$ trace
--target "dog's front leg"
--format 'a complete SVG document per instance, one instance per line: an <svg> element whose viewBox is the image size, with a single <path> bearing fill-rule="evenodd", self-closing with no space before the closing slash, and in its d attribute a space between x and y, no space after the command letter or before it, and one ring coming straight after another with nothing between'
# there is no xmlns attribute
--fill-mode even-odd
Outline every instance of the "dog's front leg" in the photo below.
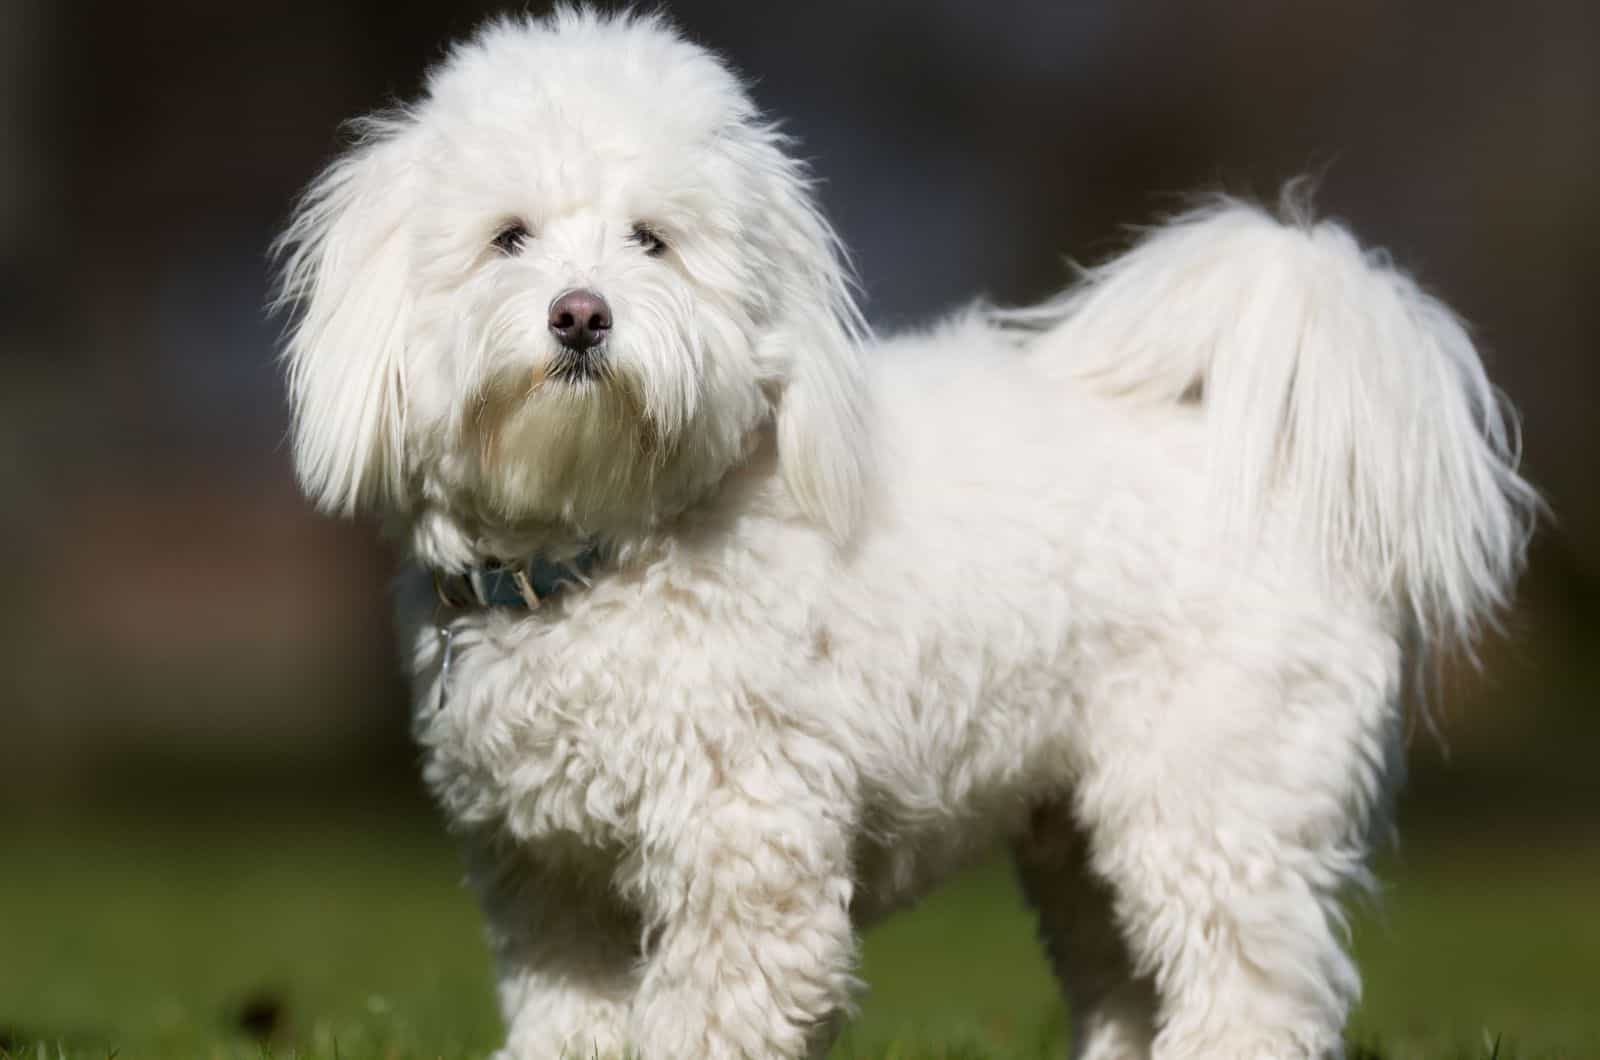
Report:
<svg viewBox="0 0 1600 1060"><path fill-rule="evenodd" d="M696 798L674 801L684 792L660 792L661 802L645 808L650 827L629 874L628 889L634 892L647 919L649 946L632 1014L630 1039L644 1060L802 1058L829 1033L830 1019L847 1006L855 981L851 974L855 949L849 910L851 892L845 802L838 791L819 791L816 774L806 779L769 759L719 778Z"/></svg>
<svg viewBox="0 0 1600 1060"><path fill-rule="evenodd" d="M489 939L496 961L497 993L508 1037L496 1060L554 1060L622 1057L625 1053L629 1005L637 982L639 923L636 915L609 893L608 879L567 858L541 856L499 836L470 836L467 845L469 878L479 895L487 918Z"/></svg>

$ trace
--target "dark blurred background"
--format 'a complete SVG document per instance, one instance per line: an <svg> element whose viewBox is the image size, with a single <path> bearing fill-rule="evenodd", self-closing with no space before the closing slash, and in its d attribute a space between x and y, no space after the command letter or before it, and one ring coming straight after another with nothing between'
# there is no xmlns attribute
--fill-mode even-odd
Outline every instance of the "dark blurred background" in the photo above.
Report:
<svg viewBox="0 0 1600 1060"><path fill-rule="evenodd" d="M1 615L0 816L104 802L218 806L311 791L412 799L416 785L384 588L390 565L371 528L317 518L297 496L284 444L286 410L275 359L280 324L268 319L269 247L297 192L338 149L340 121L415 94L424 68L498 5L377 2L243 4L8 1L0 43L0 545L10 560ZM1066 257L1091 260L1117 247L1126 227L1179 206L1178 193L1213 187L1270 198L1293 175L1320 175L1319 206L1387 248L1473 323L1495 377L1524 415L1527 471L1552 504L1508 635L1485 648L1482 671L1448 675L1441 741L1419 734L1405 818L1520 842L1531 836L1595 838L1600 635L1600 505L1595 488L1600 208L1592 185L1600 168L1600 8L1588 0L1204 2L820 2L786 5L680 0L669 8L692 37L721 51L751 78L757 99L799 136L823 179L825 204L857 259L873 323L887 330L984 295L1007 304L1043 297L1064 281Z"/></svg>

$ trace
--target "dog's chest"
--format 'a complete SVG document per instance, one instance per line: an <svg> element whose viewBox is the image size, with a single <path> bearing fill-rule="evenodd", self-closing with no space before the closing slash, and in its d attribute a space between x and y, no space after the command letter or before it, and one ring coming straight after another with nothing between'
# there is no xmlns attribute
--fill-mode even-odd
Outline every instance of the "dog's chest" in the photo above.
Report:
<svg viewBox="0 0 1600 1060"><path fill-rule="evenodd" d="M436 629L421 631L415 687L415 731L424 752L424 779L456 824L494 827L525 843L542 842L609 850L631 839L641 777L635 746L633 696L599 658L582 652L565 653L558 667L538 643L498 634L492 627L458 630L449 645L449 667L443 666L446 645Z"/></svg>

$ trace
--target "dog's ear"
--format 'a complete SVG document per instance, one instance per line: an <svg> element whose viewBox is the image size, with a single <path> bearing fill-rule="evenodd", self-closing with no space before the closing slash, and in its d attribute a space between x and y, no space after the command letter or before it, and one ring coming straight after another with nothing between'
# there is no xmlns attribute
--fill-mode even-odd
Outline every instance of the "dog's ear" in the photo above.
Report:
<svg viewBox="0 0 1600 1060"><path fill-rule="evenodd" d="M398 502L404 486L404 339L409 311L408 278L410 252L407 225L412 179L413 135L404 119L380 118L360 125L358 141L311 185L297 205L290 225L274 249L283 265L276 304L294 311L285 353L293 427L293 456L301 487L322 510L345 515Z"/></svg>
<svg viewBox="0 0 1600 1060"><path fill-rule="evenodd" d="M780 471L796 504L841 542L849 538L861 517L872 462L869 412L870 396L860 350L867 331L853 295L852 281L841 243L813 201L806 169L782 150L783 139L770 129L757 151L756 178L762 212L754 227L763 234L763 273L771 308L771 327L761 347L762 368L774 395Z"/></svg>

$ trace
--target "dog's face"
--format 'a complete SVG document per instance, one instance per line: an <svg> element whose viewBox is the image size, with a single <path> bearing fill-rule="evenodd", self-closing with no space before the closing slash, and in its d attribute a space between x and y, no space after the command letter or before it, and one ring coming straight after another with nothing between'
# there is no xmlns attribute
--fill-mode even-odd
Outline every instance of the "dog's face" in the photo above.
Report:
<svg viewBox="0 0 1600 1060"><path fill-rule="evenodd" d="M568 13L543 21L501 21L451 53L414 106L364 123L362 140L313 184L286 235L285 299L299 308L288 350L297 468L306 491L330 511L443 509L477 521L562 525L582 533L619 532L651 525L711 490L768 423L776 426L780 466L798 510L842 536L856 517L864 472L865 397L857 351L860 327L834 237L810 200L803 172L723 64L655 19Z"/></svg>

